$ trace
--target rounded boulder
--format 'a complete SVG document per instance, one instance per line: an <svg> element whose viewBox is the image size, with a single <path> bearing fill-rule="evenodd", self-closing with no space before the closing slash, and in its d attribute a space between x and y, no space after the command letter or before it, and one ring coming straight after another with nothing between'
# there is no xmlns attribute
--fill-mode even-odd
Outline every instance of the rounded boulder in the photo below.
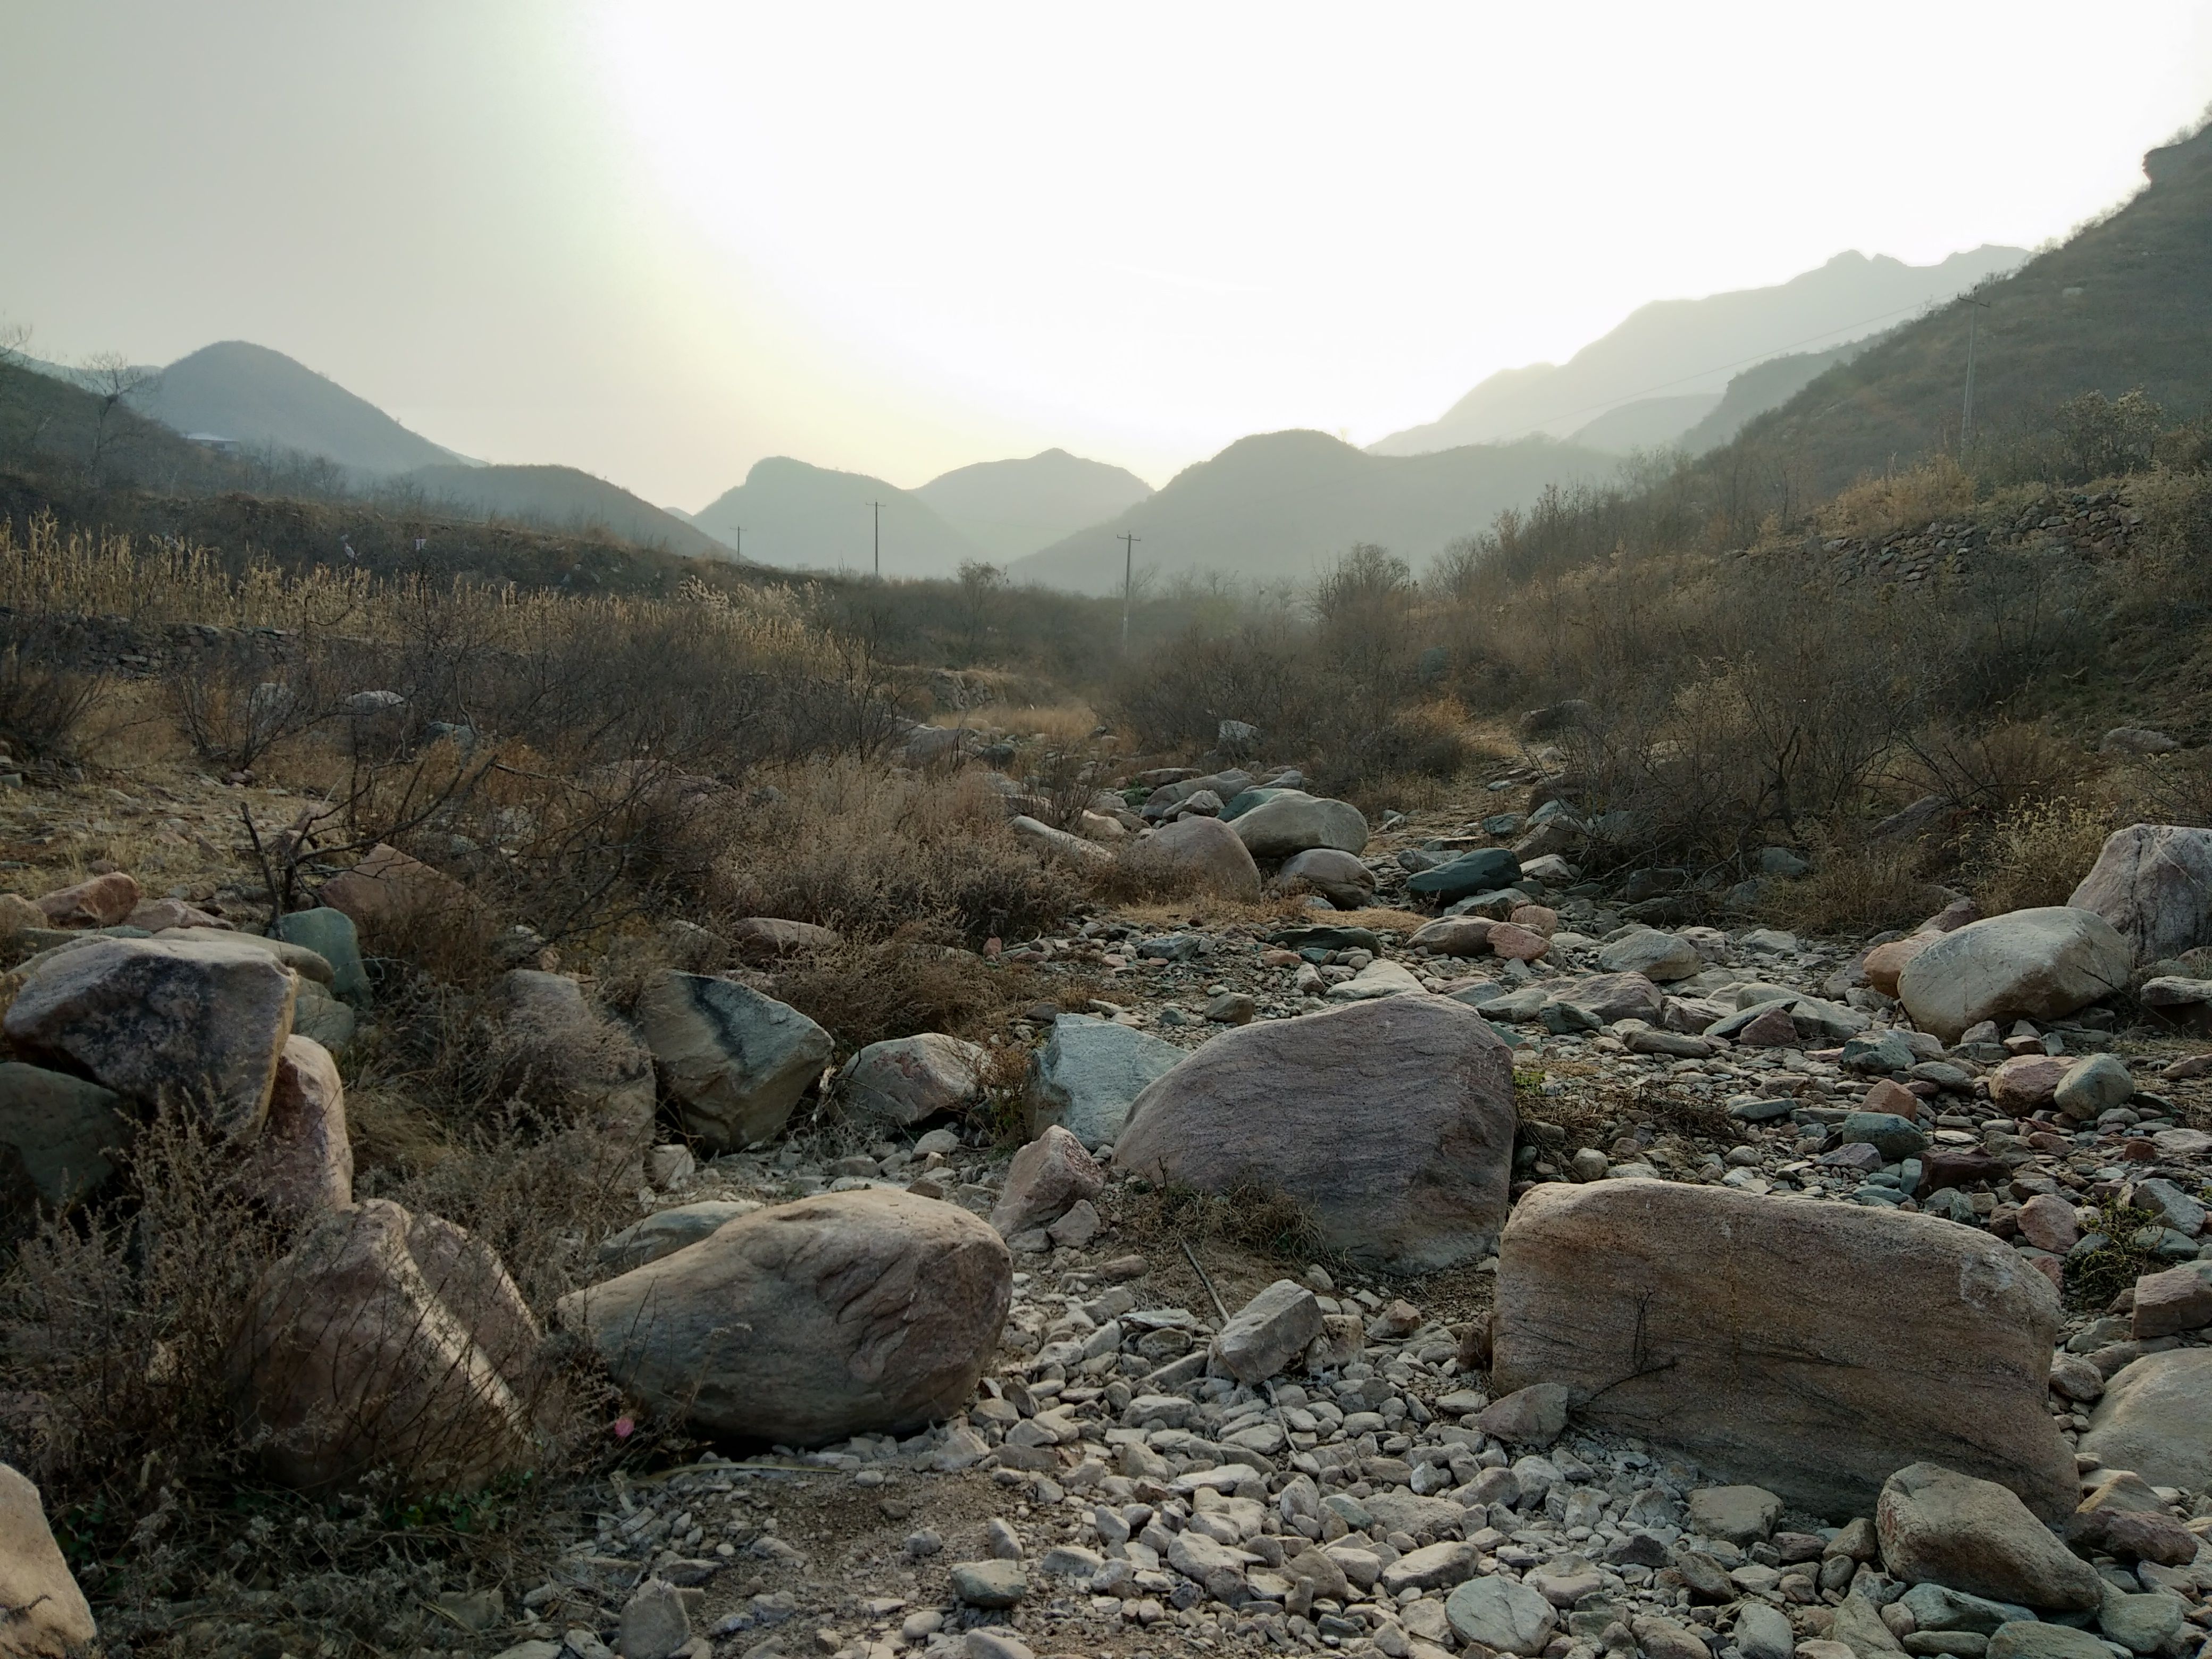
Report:
<svg viewBox="0 0 2212 1659"><path fill-rule="evenodd" d="M562 1300L559 1320L597 1348L619 1386L643 1403L712 1436L814 1446L866 1431L909 1434L964 1406L998 1340L1012 1295L1012 1255L989 1225L957 1206L904 1193L878 1189L820 1195L739 1217L697 1243Z"/></svg>
<svg viewBox="0 0 2212 1659"><path fill-rule="evenodd" d="M1406 1268L1437 1268L1477 1260L1492 1251L1506 1212L1516 1119L1510 1051L1483 1016L1462 1002L1413 991L1300 1018L1255 1023L1213 1039L1138 1097L1115 1147L1114 1164L1155 1181L1224 1193L1247 1187L1290 1198L1310 1215L1323 1246L1363 1261Z"/></svg>
<svg viewBox="0 0 2212 1659"><path fill-rule="evenodd" d="M1357 808L1344 801L1287 792L1242 814L1230 826L1255 859L1282 860L1316 848L1331 848L1354 854L1363 852L1369 838L1369 825Z"/></svg>
<svg viewBox="0 0 2212 1659"><path fill-rule="evenodd" d="M2046 1020L2063 1017L2127 988L2132 959L2128 943L2101 915L2063 906L2018 910L1968 925L1936 939L1907 962L1898 980L1898 997L1919 1026L1950 1044L1982 1021Z"/></svg>
<svg viewBox="0 0 2212 1659"><path fill-rule="evenodd" d="M1191 881L1194 885L1234 900L1254 901L1261 896L1261 877L1252 853L1234 827L1217 817L1193 816L1164 825L1127 846L1121 855L1126 867L1137 873Z"/></svg>

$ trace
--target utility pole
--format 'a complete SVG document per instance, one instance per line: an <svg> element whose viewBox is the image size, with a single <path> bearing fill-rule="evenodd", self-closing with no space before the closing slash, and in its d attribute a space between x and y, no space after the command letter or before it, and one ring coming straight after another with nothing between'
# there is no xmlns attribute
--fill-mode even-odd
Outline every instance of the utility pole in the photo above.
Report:
<svg viewBox="0 0 2212 1659"><path fill-rule="evenodd" d="M1969 347L1966 370L1960 447L1962 461L1971 437L1974 382L1975 347L1978 310L1990 308L1990 302L1966 295L1961 296L1969 307Z"/></svg>
<svg viewBox="0 0 2212 1659"><path fill-rule="evenodd" d="M1126 659L1128 652L1131 599L1133 587L1133 544L1139 538L1133 534L1126 532L1118 537L1125 543L1125 578L1121 636L1121 653Z"/></svg>
<svg viewBox="0 0 2212 1659"><path fill-rule="evenodd" d="M733 550L738 560L742 561L742 543L743 527L739 526L732 526L736 538Z"/></svg>
<svg viewBox="0 0 2212 1659"><path fill-rule="evenodd" d="M874 512L873 564L875 578L879 580L881 574L880 559L880 501L872 501L871 506Z"/></svg>

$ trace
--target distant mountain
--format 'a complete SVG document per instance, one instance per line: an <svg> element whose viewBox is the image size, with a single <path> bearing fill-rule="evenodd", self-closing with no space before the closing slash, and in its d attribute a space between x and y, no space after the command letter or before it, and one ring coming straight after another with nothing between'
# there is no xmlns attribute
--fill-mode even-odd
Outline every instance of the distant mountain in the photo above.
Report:
<svg viewBox="0 0 2212 1659"><path fill-rule="evenodd" d="M1613 409L1570 434L1569 441L1585 447L1620 454L1673 445L1720 404L1723 394L1715 392L1638 399Z"/></svg>
<svg viewBox="0 0 2212 1659"><path fill-rule="evenodd" d="M426 466L467 464L466 459L410 431L375 406L280 352L240 340L209 345L167 366L151 386L132 398L135 409L182 434L217 435L250 448L271 447L321 456L366 474L393 474Z"/></svg>
<svg viewBox="0 0 2212 1659"><path fill-rule="evenodd" d="M821 468L788 458L773 457L755 463L743 484L731 489L691 517L700 530L740 551L746 559L781 568L870 572L874 567L877 502L880 504L881 573L888 579L951 576L963 561L992 561L985 547L950 526L917 492L908 492L868 476Z"/></svg>
<svg viewBox="0 0 2212 1659"><path fill-rule="evenodd" d="M1436 422L1394 434L1370 447L1378 455L1409 455L1541 433L1576 433L1606 410L1643 398L1722 392L1732 373L1758 360L1808 347L1831 347L1893 326L1906 312L1953 297L2026 258L2023 250L1985 246L1924 267L1850 252L1778 286L1648 304L1560 366L1540 364L1498 372L1475 387Z"/></svg>
<svg viewBox="0 0 2212 1659"><path fill-rule="evenodd" d="M1979 305L1953 304L1899 328L1845 364L1827 370L1779 409L1750 423L1738 441L1747 461L1790 466L1800 490L1830 492L1867 473L1957 441L1971 325L1974 345L1977 435L1999 440L2017 426L2038 422L2056 404L2094 390L2114 398L2139 386L2175 418L2212 412L2212 126L2144 156L2148 186L2124 206L1974 295Z"/></svg>
<svg viewBox="0 0 2212 1659"><path fill-rule="evenodd" d="M1304 580L1358 542L1378 543L1418 567L1455 538L1480 532L1500 509L1531 501L1547 484L1594 481L1613 474L1619 458L1541 438L1510 445L1468 447L1413 458L1369 454L1320 432L1295 430L1249 437L1179 474L1157 493L1103 525L1086 529L1008 568L1014 578L1087 592L1119 592L1124 568L1123 532L1135 533L1138 569L1168 578L1210 571L1264 582Z"/></svg>
<svg viewBox="0 0 2212 1659"><path fill-rule="evenodd" d="M944 474L912 492L953 528L998 559L1014 560L1118 514L1152 495L1152 486L1124 469L1076 457L1055 447L1030 458L975 464Z"/></svg>
<svg viewBox="0 0 2212 1659"><path fill-rule="evenodd" d="M608 482L574 468L557 465L447 465L416 469L386 482L388 487L418 492L427 501L482 515L507 518L558 530L598 530L633 543L690 556L731 558L732 549L690 523Z"/></svg>

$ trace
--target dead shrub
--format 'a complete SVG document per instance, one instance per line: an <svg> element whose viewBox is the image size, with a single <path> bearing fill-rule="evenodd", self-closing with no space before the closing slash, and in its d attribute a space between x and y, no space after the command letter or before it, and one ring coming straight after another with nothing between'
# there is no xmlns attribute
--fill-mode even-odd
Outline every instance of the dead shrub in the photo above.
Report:
<svg viewBox="0 0 2212 1659"><path fill-rule="evenodd" d="M1320 1229L1310 1208L1291 1196L1254 1182L1240 1182L1226 1193L1213 1193L1176 1183L1142 1191L1124 1188L1115 1213L1116 1228L1139 1249L1151 1245L1163 1258L1188 1243L1194 1249L1206 1245L1226 1245L1283 1262L1309 1263L1320 1249Z"/></svg>
<svg viewBox="0 0 2212 1659"><path fill-rule="evenodd" d="M1942 907L1948 896L1922 874L1923 851L1917 842L1903 840L1843 842L1826 837L1813 847L1812 868L1802 877L1777 884L1762 909L1778 924L1801 933L1832 935L1908 928Z"/></svg>
<svg viewBox="0 0 2212 1659"><path fill-rule="evenodd" d="M979 1042L1002 1030L1018 1012L1040 1000L1080 1010L1101 992L1091 982L1043 974L1019 964L996 965L943 940L910 933L903 938L853 945L797 962L774 975L773 994L830 1030L842 1050L924 1032L938 1032Z"/></svg>
<svg viewBox="0 0 2212 1659"><path fill-rule="evenodd" d="M815 922L862 941L888 939L909 927L942 927L969 943L1032 935L1078 908L1084 893L1066 866L1045 861L1012 837L1000 802L979 781L924 779L849 762L823 762L780 775L777 798L734 809L725 822L727 838L714 872L710 903L716 913L732 918L761 915Z"/></svg>
<svg viewBox="0 0 2212 1659"><path fill-rule="evenodd" d="M106 697L107 684L102 677L69 671L50 654L51 646L34 628L11 629L0 652L0 743L15 760L39 766L66 765L78 759L94 720Z"/></svg>
<svg viewBox="0 0 2212 1659"><path fill-rule="evenodd" d="M2063 905L2094 863L2112 826L2104 811L2072 799L2060 797L2019 806L1999 819L1969 855L1968 872L1983 914L1989 916L2022 908Z"/></svg>
<svg viewBox="0 0 2212 1659"><path fill-rule="evenodd" d="M1948 453L1904 471L1863 478L1842 490L1820 511L1819 524L1829 536L1881 537L1895 530L1970 511L1976 499L1976 480Z"/></svg>

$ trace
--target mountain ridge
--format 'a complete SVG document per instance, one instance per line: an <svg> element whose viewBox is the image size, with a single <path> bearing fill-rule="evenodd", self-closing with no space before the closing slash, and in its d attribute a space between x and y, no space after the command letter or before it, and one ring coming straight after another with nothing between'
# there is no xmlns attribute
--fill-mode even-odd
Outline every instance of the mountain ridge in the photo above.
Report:
<svg viewBox="0 0 2212 1659"><path fill-rule="evenodd" d="M1157 579L1214 574L1264 582L1303 580L1358 542L1376 542L1415 564L1488 524L1498 510L1530 502L1547 486L1594 482L1617 471L1620 458L1539 437L1511 445L1472 446L1415 457L1378 457L1316 430L1292 429L1248 436L1178 473L1155 494L1104 524L1090 527L1008 567L1014 579L1092 593L1119 591L1123 572L1122 533L1138 535L1137 560Z"/></svg>
<svg viewBox="0 0 2212 1659"><path fill-rule="evenodd" d="M1580 348L1565 364L1539 363L1498 371L1471 389L1436 422L1403 429L1367 447L1376 454L1404 455L1510 439L1538 431L1558 433L1582 428L1615 408L1648 398L1723 391L1729 374L1758 362L1814 345L1830 346L1881 331L1904 313L1955 295L2025 259L2024 250L1987 245L1916 267L1889 257L1847 252L1781 284L1727 291L1698 299L1656 300L1638 307L1613 330Z"/></svg>

